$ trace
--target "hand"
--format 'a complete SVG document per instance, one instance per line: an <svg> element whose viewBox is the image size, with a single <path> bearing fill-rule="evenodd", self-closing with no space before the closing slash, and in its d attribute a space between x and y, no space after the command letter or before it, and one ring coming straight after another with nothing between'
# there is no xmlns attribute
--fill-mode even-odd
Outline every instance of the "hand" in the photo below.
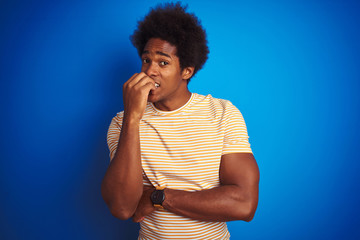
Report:
<svg viewBox="0 0 360 240"><path fill-rule="evenodd" d="M150 198L151 194L156 189L152 187L144 187L143 194L139 202L136 210L134 215L133 216L133 221L136 222L140 222L144 220L145 216L146 216L153 212L155 209Z"/></svg>
<svg viewBox="0 0 360 240"><path fill-rule="evenodd" d="M154 80L147 75L143 72L141 72L133 75L128 81L124 83L123 88L124 110L127 117L134 118L140 121L145 111L146 106L147 102L148 96L151 90L155 90L156 89Z"/></svg>

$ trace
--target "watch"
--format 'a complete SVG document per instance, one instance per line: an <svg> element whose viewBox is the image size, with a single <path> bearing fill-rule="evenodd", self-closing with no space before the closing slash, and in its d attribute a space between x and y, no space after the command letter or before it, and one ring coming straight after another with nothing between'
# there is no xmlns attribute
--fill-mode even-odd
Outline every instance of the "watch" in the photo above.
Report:
<svg viewBox="0 0 360 240"><path fill-rule="evenodd" d="M158 188L152 192L151 197L150 197L154 207L157 209L164 209L162 205L162 204L165 199L164 188Z"/></svg>

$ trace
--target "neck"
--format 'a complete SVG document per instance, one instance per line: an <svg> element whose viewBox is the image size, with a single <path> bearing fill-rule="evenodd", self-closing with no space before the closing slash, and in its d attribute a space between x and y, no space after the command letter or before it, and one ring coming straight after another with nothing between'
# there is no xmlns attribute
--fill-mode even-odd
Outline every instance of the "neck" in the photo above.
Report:
<svg viewBox="0 0 360 240"><path fill-rule="evenodd" d="M162 111L172 111L177 109L185 105L189 100L191 96L191 92L186 88L186 89L181 95L177 97L172 100L168 100L156 102L155 101L154 106L158 109Z"/></svg>

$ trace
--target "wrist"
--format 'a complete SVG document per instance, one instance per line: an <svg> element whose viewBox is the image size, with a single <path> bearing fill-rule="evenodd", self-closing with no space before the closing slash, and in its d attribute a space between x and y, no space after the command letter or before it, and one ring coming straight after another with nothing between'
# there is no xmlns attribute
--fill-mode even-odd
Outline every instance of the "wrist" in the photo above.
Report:
<svg viewBox="0 0 360 240"><path fill-rule="evenodd" d="M163 188L156 188L151 194L150 198L152 203L155 208L159 210L160 209L164 209L163 204L166 198L165 195L165 189Z"/></svg>
<svg viewBox="0 0 360 240"><path fill-rule="evenodd" d="M173 189L165 188L164 191L164 195L166 196L162 204L163 208L170 210L168 209L172 208L170 206L172 197L171 197L173 192L175 191Z"/></svg>
<svg viewBox="0 0 360 240"><path fill-rule="evenodd" d="M140 122L140 120L141 120L143 116L145 111L140 111L129 108L126 108L125 106L124 113L124 118L128 119L130 121L136 122Z"/></svg>
<svg viewBox="0 0 360 240"><path fill-rule="evenodd" d="M133 114L126 114L124 111L123 124L123 125L132 126L139 126L140 124L140 120L142 119Z"/></svg>

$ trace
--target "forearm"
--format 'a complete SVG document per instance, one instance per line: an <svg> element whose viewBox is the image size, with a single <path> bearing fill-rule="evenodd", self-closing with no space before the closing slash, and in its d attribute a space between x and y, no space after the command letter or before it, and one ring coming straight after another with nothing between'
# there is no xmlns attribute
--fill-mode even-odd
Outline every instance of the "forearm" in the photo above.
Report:
<svg viewBox="0 0 360 240"><path fill-rule="evenodd" d="M205 221L225 221L240 220L249 221L252 219L256 209L257 203L257 196L255 200L251 195L242 190L239 186L233 185L225 185L213 189L191 192L178 190L168 189L165 190L165 200L163 203L164 208L176 214L195 219Z"/></svg>
<svg viewBox="0 0 360 240"><path fill-rule="evenodd" d="M139 121L124 117L121 133L119 138L118 147L114 157L112 160L106 173L102 185L102 194L104 199L113 215L121 219L126 219L132 216L142 195L143 188L141 159L139 133Z"/></svg>

